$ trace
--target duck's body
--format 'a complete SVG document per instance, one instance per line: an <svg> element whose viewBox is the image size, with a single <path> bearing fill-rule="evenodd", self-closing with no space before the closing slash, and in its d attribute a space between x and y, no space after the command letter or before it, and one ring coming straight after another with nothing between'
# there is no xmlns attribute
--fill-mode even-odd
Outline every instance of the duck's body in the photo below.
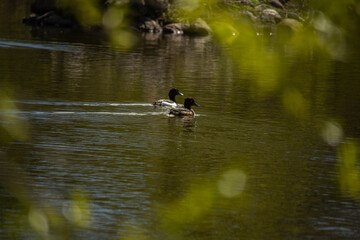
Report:
<svg viewBox="0 0 360 240"><path fill-rule="evenodd" d="M193 116L195 115L195 111L193 109L181 108L174 108L170 110L169 114L175 116Z"/></svg>
<svg viewBox="0 0 360 240"><path fill-rule="evenodd" d="M174 108L178 106L177 103L171 100L167 99L160 99L154 102L153 103L154 107L155 106L167 107Z"/></svg>
<svg viewBox="0 0 360 240"><path fill-rule="evenodd" d="M154 106L169 107L174 108L178 106L178 105L175 99L176 95L184 95L176 88L174 88L169 91L169 99L160 99L154 102L153 103Z"/></svg>
<svg viewBox="0 0 360 240"><path fill-rule="evenodd" d="M182 117L187 116L195 116L195 112L192 108L191 110L191 106L199 106L197 107L201 106L197 104L193 98L186 98L184 102L184 108L174 108L169 111L169 115L172 116L178 116Z"/></svg>

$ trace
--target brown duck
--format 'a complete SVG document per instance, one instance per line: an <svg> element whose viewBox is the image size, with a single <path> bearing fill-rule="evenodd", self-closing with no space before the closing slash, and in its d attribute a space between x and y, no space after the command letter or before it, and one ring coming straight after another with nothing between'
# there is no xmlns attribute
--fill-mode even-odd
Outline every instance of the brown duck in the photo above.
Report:
<svg viewBox="0 0 360 240"><path fill-rule="evenodd" d="M192 98L186 98L184 101L184 108L174 108L169 111L169 115L172 116L194 116L195 114L195 113L193 109L191 109L192 106L196 106L199 107L200 105L196 103L194 99Z"/></svg>

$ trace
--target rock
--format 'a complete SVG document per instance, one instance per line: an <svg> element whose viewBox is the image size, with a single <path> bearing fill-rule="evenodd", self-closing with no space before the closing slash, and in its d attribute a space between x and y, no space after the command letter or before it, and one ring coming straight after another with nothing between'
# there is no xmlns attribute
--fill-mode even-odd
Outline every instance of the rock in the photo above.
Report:
<svg viewBox="0 0 360 240"><path fill-rule="evenodd" d="M263 22L268 23L277 23L281 21L281 17L279 13L276 10L272 9L264 9L261 13L260 18Z"/></svg>
<svg viewBox="0 0 360 240"><path fill-rule="evenodd" d="M291 0L280 0L280 1L283 5L290 1Z"/></svg>
<svg viewBox="0 0 360 240"><path fill-rule="evenodd" d="M253 13L249 11L246 11L242 13L243 16L249 20L254 23L254 21L255 23L257 19L256 17Z"/></svg>
<svg viewBox="0 0 360 240"><path fill-rule="evenodd" d="M148 18L144 17L146 18L143 18L138 22L137 27L140 30L146 32L155 32L153 33L161 32L162 30L161 26L159 25L158 21Z"/></svg>
<svg viewBox="0 0 360 240"><path fill-rule="evenodd" d="M184 29L190 27L185 25L187 24L181 23L170 23L172 24L168 24L164 26L163 31L165 33L178 34L182 34L184 33Z"/></svg>
<svg viewBox="0 0 360 240"><path fill-rule="evenodd" d="M168 24L164 26L163 31L165 33L180 34L185 33L183 34L202 36L206 36L211 34L212 32L211 28L208 25L205 21L199 18L195 21L191 23L176 23Z"/></svg>
<svg viewBox="0 0 360 240"><path fill-rule="evenodd" d="M287 31L296 32L300 30L303 26L302 23L294 19L288 18L284 18L278 25L278 29L282 29L282 30L286 29Z"/></svg>
<svg viewBox="0 0 360 240"><path fill-rule="evenodd" d="M270 5L272 5L272 6L277 8L284 9L284 7L282 3L278 0L269 0Z"/></svg>
<svg viewBox="0 0 360 240"><path fill-rule="evenodd" d="M73 20L65 18L60 15L54 11L51 11L46 13L39 16L40 15L33 14L28 17L23 19L23 23L30 25L45 26L65 27L72 27L77 24L77 22Z"/></svg>
<svg viewBox="0 0 360 240"><path fill-rule="evenodd" d="M77 23L69 19L67 19L57 14L56 12L52 11L43 15L38 18L38 21L42 22L43 25L53 26L60 27L71 27Z"/></svg>
<svg viewBox="0 0 360 240"><path fill-rule="evenodd" d="M260 13L265 9L266 9L265 5L261 4L254 7L254 9L256 11L254 11L256 15L260 15L258 14Z"/></svg>
<svg viewBox="0 0 360 240"><path fill-rule="evenodd" d="M209 35L213 32L212 31L208 24L203 20L199 18L197 20L191 23L173 23L165 25L165 26L163 30L164 33L181 34L195 35L200 36L205 36Z"/></svg>
<svg viewBox="0 0 360 240"><path fill-rule="evenodd" d="M36 23L36 21L38 17L38 15L34 13L33 13L28 17L23 18L22 22L25 24L30 25L35 25Z"/></svg>
<svg viewBox="0 0 360 240"><path fill-rule="evenodd" d="M235 3L243 5L248 5L246 6L254 7L255 6L254 3L250 0L237 0L239 1L234 1L230 3Z"/></svg>
<svg viewBox="0 0 360 240"><path fill-rule="evenodd" d="M281 38L286 40L287 39L291 38L293 34L301 30L303 26L302 23L294 19L286 18L285 18L278 24L277 28L278 36Z"/></svg>
<svg viewBox="0 0 360 240"><path fill-rule="evenodd" d="M286 15L287 18L289 18L297 20L301 22L305 22L306 21L297 14L292 12L287 12Z"/></svg>
<svg viewBox="0 0 360 240"><path fill-rule="evenodd" d="M197 20L193 22L188 25L185 25L184 33L187 34L191 35L206 36L211 34L212 32L211 28L209 26L205 21L200 18L197 19Z"/></svg>

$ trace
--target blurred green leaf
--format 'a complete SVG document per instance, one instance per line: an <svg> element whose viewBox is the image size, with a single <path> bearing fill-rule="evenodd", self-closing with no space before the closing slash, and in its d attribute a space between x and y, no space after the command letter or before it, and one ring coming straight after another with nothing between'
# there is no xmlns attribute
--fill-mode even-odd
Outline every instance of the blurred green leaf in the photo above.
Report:
<svg viewBox="0 0 360 240"><path fill-rule="evenodd" d="M5 93L0 90L0 112L1 122L2 122L0 126L8 133L10 138L6 140L10 142L14 140L19 141L28 141L28 133L29 127L28 122L19 115L18 109L12 98ZM3 138L4 136L0 136Z"/></svg>
<svg viewBox="0 0 360 240"><path fill-rule="evenodd" d="M348 140L341 145L340 145L338 150L339 172L339 180L341 189L344 194L349 194L360 202L360 166L358 149L359 149L358 145L353 141Z"/></svg>
<svg viewBox="0 0 360 240"><path fill-rule="evenodd" d="M81 24L85 26L100 26L102 22L102 14L100 10L100 8L99 1L95 0L59 0L57 3L59 7L74 14L79 22Z"/></svg>

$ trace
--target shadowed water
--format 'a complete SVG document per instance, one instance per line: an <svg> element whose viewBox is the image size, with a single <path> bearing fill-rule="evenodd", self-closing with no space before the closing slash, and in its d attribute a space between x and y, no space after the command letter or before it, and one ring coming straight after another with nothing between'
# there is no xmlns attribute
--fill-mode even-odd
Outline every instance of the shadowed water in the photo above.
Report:
<svg viewBox="0 0 360 240"><path fill-rule="evenodd" d="M198 38L145 35L134 49L128 50L113 48L89 36L85 39L67 35L42 37L31 35L28 28L10 17L0 30L0 67L2 107L0 122L3 128L0 167L0 239L37 239L43 232L71 239L124 239L128 237L154 239L353 239L360 238L360 209L358 199L342 191L337 149L326 142L322 133L325 124L341 118L343 138L339 141L354 140L360 137L359 118L359 56L349 54L350 62L337 62L335 68L327 69L328 62L324 63L324 71L332 71L324 81L320 72L311 72L311 61L300 67L310 70L313 78L308 87L309 115L299 120L287 112L278 94L261 95L253 83L252 74L236 65L227 49L218 45L210 38ZM169 118L168 109L156 108L150 104L155 100L166 97L171 87L177 87L185 95L176 97L181 104L185 97L193 97L202 107L195 108L196 118ZM7 132L12 132L12 123L19 123L27 134L25 140L11 142ZM72 215L74 202L79 202L85 211ZM53 216L47 212L47 218L31 209L51 209ZM288 53L289 64L294 56ZM77 221L75 216L84 216L82 220ZM62 220L68 224L69 228L62 226ZM47 223L53 227L43 229Z"/></svg>

